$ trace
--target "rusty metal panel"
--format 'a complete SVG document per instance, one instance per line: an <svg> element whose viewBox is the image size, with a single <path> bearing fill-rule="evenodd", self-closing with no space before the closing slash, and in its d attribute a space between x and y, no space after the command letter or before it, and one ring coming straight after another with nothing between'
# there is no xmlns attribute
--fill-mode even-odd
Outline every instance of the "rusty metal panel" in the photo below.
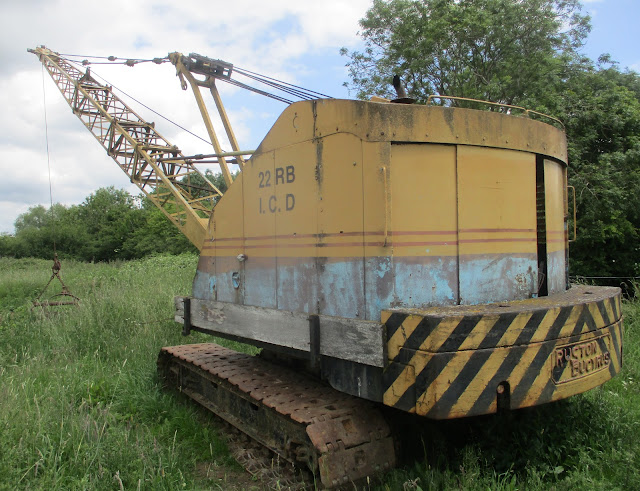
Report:
<svg viewBox="0 0 640 491"><path fill-rule="evenodd" d="M454 304L458 302L457 237L457 210L456 147L447 145L423 144L392 144L389 182L391 201L391 235L389 243L393 257L394 291L393 306L422 306Z"/></svg>
<svg viewBox="0 0 640 491"><path fill-rule="evenodd" d="M244 201L243 190L244 174L239 174L233 184L223 196L214 209L212 221L216 255L216 290L217 300L244 304L244 262L241 258L245 256L244 239L244 220L237 218L243 216Z"/></svg>
<svg viewBox="0 0 640 491"><path fill-rule="evenodd" d="M536 171L534 154L482 147L458 146L457 158L458 182L458 220L460 267L460 304L471 304L528 298L538 294L536 224Z"/></svg>
<svg viewBox="0 0 640 491"><path fill-rule="evenodd" d="M492 111L486 111L418 105L407 105L345 100L319 100L296 102L287 108L278 119L257 150L264 152L292 144L341 132L352 134L367 142L404 141L449 144L459 144L510 149L537 153L565 161L567 152L566 139L563 131L543 122L521 117L516 117Z"/></svg>
<svg viewBox="0 0 640 491"><path fill-rule="evenodd" d="M566 167L558 162L544 159L544 173L546 228L547 248L547 286L549 294L560 292L565 290L566 252L568 244L566 206L567 197L565 184L566 178Z"/></svg>
<svg viewBox="0 0 640 491"><path fill-rule="evenodd" d="M255 155L247 161L242 173L243 177L244 205L243 209L244 231L244 244L246 257L244 261L245 301L247 305L252 305L273 308L277 308L276 283L275 218L275 214L267 213L269 198L272 194L273 176L275 165L275 152L268 152Z"/></svg>
<svg viewBox="0 0 640 491"><path fill-rule="evenodd" d="M317 266L319 285L319 312L328 315L361 318L365 318L364 273L362 155L361 141L353 135L341 133L323 138L317 147L316 173L318 196L317 218L318 222L317 249Z"/></svg>
<svg viewBox="0 0 640 491"><path fill-rule="evenodd" d="M448 107L444 107L337 100L321 100L312 102L302 102L291 105L292 109L303 104L313 104L317 115L315 119L315 137L322 137L338 132L347 132L358 136L364 141L390 141L417 142L481 146L515 150L543 154L566 162L567 150L566 139L563 131L548 124L528 118L509 115L497 112Z"/></svg>
<svg viewBox="0 0 640 491"><path fill-rule="evenodd" d="M277 270L277 305L279 309L301 312L317 313L318 277L316 267L317 217L318 195L316 181L317 153L316 145L312 140L277 149L273 179L273 191L264 212L273 215L276 223L275 235Z"/></svg>

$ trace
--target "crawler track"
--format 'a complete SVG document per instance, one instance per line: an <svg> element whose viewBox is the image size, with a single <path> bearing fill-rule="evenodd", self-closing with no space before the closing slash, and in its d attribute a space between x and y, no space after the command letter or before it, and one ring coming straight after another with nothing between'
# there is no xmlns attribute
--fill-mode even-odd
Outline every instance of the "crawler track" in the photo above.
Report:
<svg viewBox="0 0 640 491"><path fill-rule="evenodd" d="M395 454L390 428L373 404L337 391L305 375L258 358L233 351L212 343L164 347L158 358L158 371L169 385L177 388L283 459L315 476L316 482L326 488L336 487L349 482L353 482L395 466Z"/></svg>

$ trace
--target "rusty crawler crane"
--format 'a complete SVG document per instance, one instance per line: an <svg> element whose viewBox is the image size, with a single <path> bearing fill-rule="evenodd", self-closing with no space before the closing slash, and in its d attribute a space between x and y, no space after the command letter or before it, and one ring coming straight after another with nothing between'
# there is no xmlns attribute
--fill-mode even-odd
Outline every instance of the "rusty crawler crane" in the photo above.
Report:
<svg viewBox="0 0 640 491"><path fill-rule="evenodd" d="M620 371L622 360L622 320L619 288L570 286L568 280L568 208L566 139L563 130L537 120L496 112L437 106L325 99L296 102L285 109L259 146L245 162L229 125L214 82L231 78L233 65L196 55L169 54L184 85L191 84L229 189L223 194L201 176L197 187L189 181L198 172L193 163L116 97L112 90L42 46L34 50L76 114L120 166L201 251L191 297L176 298L176 318L186 334L194 330L262 346L261 357L249 357L212 344L166 347L159 354L158 368L167 381L285 459L312 471L324 487L333 487L395 465L393 436L379 409L380 404L433 419L458 418L532 406L562 399L600 385ZM202 87L210 88L234 151L222 152L200 94ZM242 170L233 181L225 159L234 159Z"/></svg>

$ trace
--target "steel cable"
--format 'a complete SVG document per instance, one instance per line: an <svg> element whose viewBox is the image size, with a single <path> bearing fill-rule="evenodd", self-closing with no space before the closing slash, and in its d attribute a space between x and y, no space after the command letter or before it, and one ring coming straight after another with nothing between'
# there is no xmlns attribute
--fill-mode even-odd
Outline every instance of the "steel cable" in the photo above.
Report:
<svg viewBox="0 0 640 491"><path fill-rule="evenodd" d="M146 109L150 111L171 124L177 127L191 135L199 139L208 144L212 144L210 141L196 134L179 124L150 107L107 80L103 77L92 71L92 76L96 77L102 81L107 85L115 89L119 92L137 103ZM66 61L70 63L76 64L79 62L66 58L62 58Z"/></svg>
<svg viewBox="0 0 640 491"><path fill-rule="evenodd" d="M293 96L301 100L311 100L319 98L332 98L331 96L315 91L249 70L234 66L233 71L238 74ZM139 58L127 58L112 56L99 56L68 54L60 54L61 57L84 58L80 61L67 59L68 62L81 64L85 66L93 64L120 64L130 66L141 63L152 62L158 64L169 62L168 57L147 59ZM265 91L231 78L222 78L218 79L230 84L259 94L290 105L293 101L284 97ZM153 112L152 110L131 96L120 89L118 90ZM155 114L174 124L171 120L154 111ZM89 59L107 60L109 61L89 61ZM120 62L116 60L125 60Z"/></svg>

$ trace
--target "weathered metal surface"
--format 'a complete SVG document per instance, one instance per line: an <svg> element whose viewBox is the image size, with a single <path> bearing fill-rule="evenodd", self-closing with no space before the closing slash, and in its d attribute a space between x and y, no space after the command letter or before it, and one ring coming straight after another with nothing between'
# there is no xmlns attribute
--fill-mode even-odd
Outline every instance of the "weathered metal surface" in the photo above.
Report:
<svg viewBox="0 0 640 491"><path fill-rule="evenodd" d="M194 286L194 297L292 311L379 321L380 311L386 308L480 303L530 298L540 295L543 279L552 293L565 290L563 267L566 262L564 227L565 213L566 142L562 131L537 121L471 110L338 101L319 101L292 105L280 117L232 187L215 207ZM545 172L537 173L538 162L543 162ZM538 245L543 240L549 255Z"/></svg>
<svg viewBox="0 0 640 491"><path fill-rule="evenodd" d="M440 307L424 310L400 309L382 312L387 327L389 363L383 375L385 390L383 401L386 405L436 419L442 419L493 413L498 409L498 390L508 391L509 408L513 409L546 403L580 393L602 384L620 371L622 360L622 317L619 288L580 286L563 293L543 298L489 305Z"/></svg>
<svg viewBox="0 0 640 491"><path fill-rule="evenodd" d="M548 294L560 293L566 289L567 280L566 276L567 268L567 247L568 243L567 224L568 213L567 206L567 177L564 165L544 158L543 164L544 168L544 185L546 240L546 277Z"/></svg>
<svg viewBox="0 0 640 491"><path fill-rule="evenodd" d="M536 154L500 149L459 145L457 151L457 215L459 270L459 304L475 304L531 298L538 293L538 273L536 239Z"/></svg>
<svg viewBox="0 0 640 491"><path fill-rule="evenodd" d="M176 312L175 321L186 324L185 313L189 315L188 328L197 327L200 331L216 335L230 335L241 338L249 342L257 342L289 348L305 353L312 352L309 323L311 317L318 317L318 344L312 348L317 349L319 355L329 356L371 366L383 367L385 363L385 332L382 323L356 319L323 315L319 316L268 308L240 305L228 302L218 302L187 297L175 297ZM185 299L189 304L189 310L185 310Z"/></svg>
<svg viewBox="0 0 640 491"><path fill-rule="evenodd" d="M158 362L159 372L172 385L176 385L186 394L293 464L306 466L317 476L324 487L333 487L364 478L377 472L392 468L395 464L394 448L389 427L379 412L372 404L336 391L305 375L251 356L235 352L214 344L197 344L162 348Z"/></svg>
<svg viewBox="0 0 640 491"><path fill-rule="evenodd" d="M545 123L524 117L511 116L498 112L416 105L389 104L347 100L320 100L308 102L298 102L285 109L259 147L257 152L267 152L284 146L333 134L340 131L353 134L366 141L391 141L473 145L518 150L542 154L564 161L566 157L566 140L563 131Z"/></svg>

